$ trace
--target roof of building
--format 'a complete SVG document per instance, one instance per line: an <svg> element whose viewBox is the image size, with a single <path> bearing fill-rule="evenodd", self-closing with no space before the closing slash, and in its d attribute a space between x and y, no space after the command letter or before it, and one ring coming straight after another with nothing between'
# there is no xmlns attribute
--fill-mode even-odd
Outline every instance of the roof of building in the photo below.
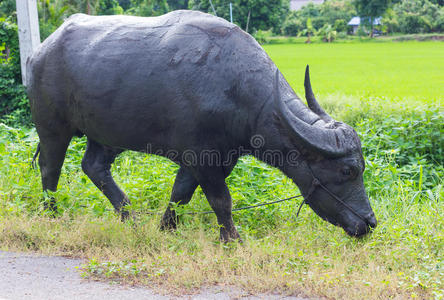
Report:
<svg viewBox="0 0 444 300"><path fill-rule="evenodd" d="M348 23L348 25L355 26L359 26L361 22L361 18L359 17L353 17ZM381 25L381 21L382 17L378 17L373 20L373 25Z"/></svg>
<svg viewBox="0 0 444 300"><path fill-rule="evenodd" d="M323 0L291 0L290 3L290 10L298 10L302 8L302 7L307 5L307 4L311 2L314 4L321 4L325 1Z"/></svg>

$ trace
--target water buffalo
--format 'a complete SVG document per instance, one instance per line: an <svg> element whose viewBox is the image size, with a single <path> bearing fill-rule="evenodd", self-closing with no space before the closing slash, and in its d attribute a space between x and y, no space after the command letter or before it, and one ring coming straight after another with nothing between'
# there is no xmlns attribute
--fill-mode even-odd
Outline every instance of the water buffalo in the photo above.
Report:
<svg viewBox="0 0 444 300"><path fill-rule="evenodd" d="M196 188L200 185L217 217L221 240L239 239L232 218L232 201L225 180L241 155L250 154L279 169L296 183L309 205L320 217L343 228L349 235L362 236L377 224L364 188L363 179L364 163L359 137L350 126L334 120L319 106L312 93L307 67L305 84L308 107L303 104L266 53L254 39L235 25L215 16L194 11L175 11L162 16L147 18L127 16L90 16L79 14L70 17L62 26L43 42L28 61L28 91L33 119L40 139L40 166L43 190L55 191L68 144L73 136L86 135L88 140L81 168L124 218L129 214L124 207L131 202L111 177L110 167L117 155L126 150L146 152L166 156L180 166L173 188L170 203L188 204ZM176 228L176 215L170 204L162 219L162 228Z"/></svg>

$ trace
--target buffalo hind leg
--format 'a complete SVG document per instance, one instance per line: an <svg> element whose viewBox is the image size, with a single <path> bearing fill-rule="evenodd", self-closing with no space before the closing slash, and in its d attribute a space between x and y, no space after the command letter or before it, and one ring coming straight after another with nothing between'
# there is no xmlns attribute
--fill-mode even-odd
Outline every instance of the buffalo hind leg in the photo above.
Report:
<svg viewBox="0 0 444 300"><path fill-rule="evenodd" d="M226 172L221 168L206 169L205 172L197 174L199 183L210 205L215 212L220 229L220 240L224 242L235 240L241 241L240 236L234 225L232 217L232 200L227 186L225 182Z"/></svg>
<svg viewBox="0 0 444 300"><path fill-rule="evenodd" d="M161 225L161 229L175 229L177 225L177 217L174 209L172 209L174 204L178 204L183 205L188 204L191 199L194 192L198 185L198 183L194 176L187 170L183 167L181 167L178 172L174 183L172 192L169 204L162 218Z"/></svg>
<svg viewBox="0 0 444 300"><path fill-rule="evenodd" d="M122 151L107 147L102 145L88 138L86 151L82 160L82 168L84 172L91 180L103 193L110 201L117 213L121 215L122 220L128 219L129 212L123 207L130 204L128 197L125 194L117 185L113 179L110 169L111 169L111 165L114 161L116 157Z"/></svg>
<svg viewBox="0 0 444 300"><path fill-rule="evenodd" d="M41 175L43 192L47 193L48 191L52 192L56 191L62 167L67 149L72 136L68 135L64 136L54 135L46 135L41 133L39 134L40 140L40 153L38 162L39 164ZM57 210L55 198L51 196L45 199L45 208L54 213Z"/></svg>

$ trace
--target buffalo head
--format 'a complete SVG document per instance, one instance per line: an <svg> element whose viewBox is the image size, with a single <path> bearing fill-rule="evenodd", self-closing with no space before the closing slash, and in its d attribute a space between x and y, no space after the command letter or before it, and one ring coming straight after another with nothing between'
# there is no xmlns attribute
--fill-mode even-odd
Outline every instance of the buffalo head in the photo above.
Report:
<svg viewBox="0 0 444 300"><path fill-rule="evenodd" d="M277 70L274 87L275 103L279 119L293 145L301 152L302 160L295 166L285 166L285 172L299 187L307 203L320 217L335 225L339 225L351 236L361 236L369 232L371 228L376 227L377 222L366 193L363 181L363 175L365 164L362 154L360 140L354 129L346 124L335 121L324 111L314 97L310 82L309 69L307 65L304 84L307 102L311 111L318 115L319 119L312 124L307 123L300 119L290 110L285 101L290 99L282 99L280 91L280 74Z"/></svg>

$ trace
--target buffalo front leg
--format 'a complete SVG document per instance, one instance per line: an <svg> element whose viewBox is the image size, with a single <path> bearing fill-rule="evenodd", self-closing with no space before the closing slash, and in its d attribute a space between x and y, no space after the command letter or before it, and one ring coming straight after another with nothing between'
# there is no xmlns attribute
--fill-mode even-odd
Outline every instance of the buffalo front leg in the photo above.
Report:
<svg viewBox="0 0 444 300"><path fill-rule="evenodd" d="M215 212L220 229L220 240L226 242L236 240L242 240L234 225L232 217L232 200L227 186L225 182L225 171L221 168L215 168L213 169L209 169L199 173L197 177L200 185L210 205Z"/></svg>
<svg viewBox="0 0 444 300"><path fill-rule="evenodd" d="M86 151L82 160L82 168L85 173L91 180L103 193L110 201L117 213L121 215L122 220L127 219L129 215L128 211L123 207L130 204L128 197L125 194L117 185L113 179L110 168L116 157L121 151L108 147L102 145L90 139L88 139Z"/></svg>
<svg viewBox="0 0 444 300"><path fill-rule="evenodd" d="M162 218L161 225L161 229L175 229L177 225L177 218L175 210L173 209L173 205L176 204L183 205L188 204L191 199L194 192L198 185L198 183L194 176L187 170L182 166L177 173L172 192L169 204Z"/></svg>
<svg viewBox="0 0 444 300"><path fill-rule="evenodd" d="M40 132L40 153L38 162L39 164L42 180L42 187L45 194L49 191L54 192L56 191L67 148L71 139L69 135L64 136L56 135L45 135ZM44 201L45 208L55 213L56 209L56 203L54 197L51 196Z"/></svg>

